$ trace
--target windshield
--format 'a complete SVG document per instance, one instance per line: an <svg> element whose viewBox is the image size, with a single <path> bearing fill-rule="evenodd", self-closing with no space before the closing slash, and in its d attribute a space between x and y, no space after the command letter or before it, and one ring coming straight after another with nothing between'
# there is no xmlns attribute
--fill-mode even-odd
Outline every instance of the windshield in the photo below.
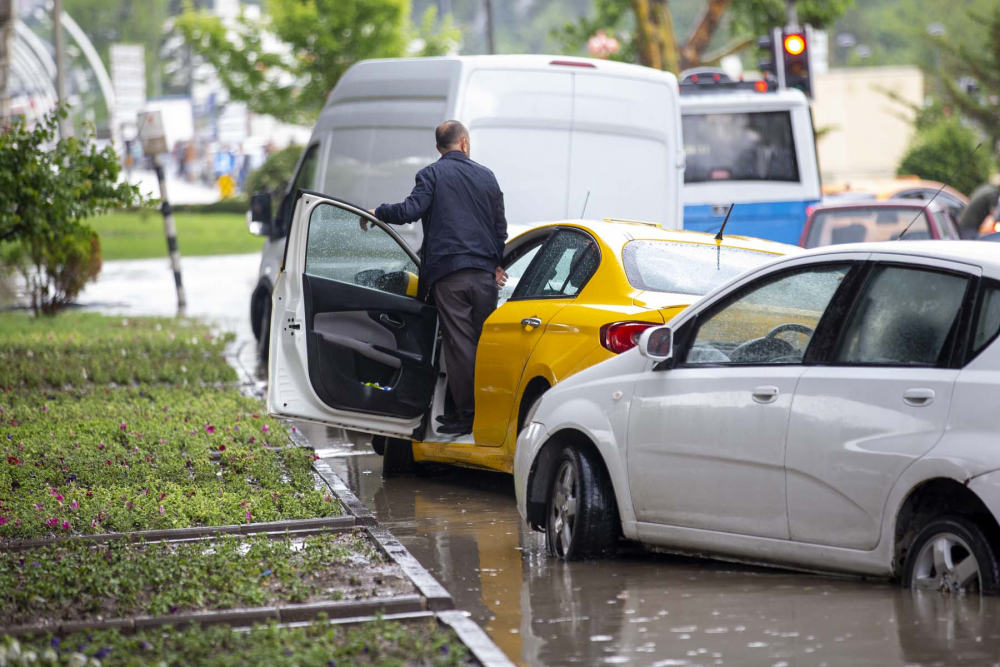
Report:
<svg viewBox="0 0 1000 667"><path fill-rule="evenodd" d="M903 237L904 240L918 240L931 238L930 228L926 214L919 209L914 208L874 207L870 208L855 207L842 209L819 210L814 214L804 246L810 248L848 243L875 241L886 241L898 238L901 233L912 221L912 225Z"/></svg>
<svg viewBox="0 0 1000 667"><path fill-rule="evenodd" d="M685 183L698 183L716 181L765 181L796 182L800 180L792 129L790 111L771 112L700 114L685 114L682 119L683 142L686 155Z"/></svg>
<svg viewBox="0 0 1000 667"><path fill-rule="evenodd" d="M744 249L703 244L637 240L630 242L624 247L623 261L627 277L631 285L639 289L702 296L721 284L742 273L775 258L774 254Z"/></svg>

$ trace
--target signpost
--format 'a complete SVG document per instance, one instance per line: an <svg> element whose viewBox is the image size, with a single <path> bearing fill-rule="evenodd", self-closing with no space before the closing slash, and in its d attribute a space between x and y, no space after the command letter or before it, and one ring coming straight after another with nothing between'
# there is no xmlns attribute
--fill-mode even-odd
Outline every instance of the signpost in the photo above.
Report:
<svg viewBox="0 0 1000 667"><path fill-rule="evenodd" d="M164 167L162 161L162 155L167 152L167 147L161 112L153 111L138 114L138 137L142 143L144 154L152 158L158 181L161 195L161 209L164 220L164 229L176 287L179 311L183 312L186 305L186 299L182 281L179 249L176 234L176 226L172 209L169 203Z"/></svg>

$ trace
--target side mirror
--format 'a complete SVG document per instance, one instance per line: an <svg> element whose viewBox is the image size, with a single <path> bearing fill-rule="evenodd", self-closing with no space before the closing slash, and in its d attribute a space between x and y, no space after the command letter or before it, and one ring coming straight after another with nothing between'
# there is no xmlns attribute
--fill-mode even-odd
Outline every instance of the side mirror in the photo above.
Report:
<svg viewBox="0 0 1000 667"><path fill-rule="evenodd" d="M272 207L272 198L270 193L264 192L253 193L247 219L248 230L251 234L259 236L270 236L273 228Z"/></svg>
<svg viewBox="0 0 1000 667"><path fill-rule="evenodd" d="M640 336L637 347L643 356L658 362L666 361L672 358L673 354L673 333L670 327L662 326L645 330Z"/></svg>

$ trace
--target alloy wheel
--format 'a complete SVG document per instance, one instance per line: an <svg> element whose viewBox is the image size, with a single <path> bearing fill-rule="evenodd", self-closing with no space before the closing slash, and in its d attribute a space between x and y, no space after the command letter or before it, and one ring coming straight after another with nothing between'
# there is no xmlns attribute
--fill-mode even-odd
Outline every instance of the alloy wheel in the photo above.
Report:
<svg viewBox="0 0 1000 667"><path fill-rule="evenodd" d="M549 521L551 545L556 554L561 557L567 557L572 544L577 514L577 492L578 486L575 468L570 461L565 461L558 470L553 487Z"/></svg>
<svg viewBox="0 0 1000 667"><path fill-rule="evenodd" d="M915 590L931 590L945 593L962 594L969 592L979 592L982 588L979 563L969 546L962 538L953 533L945 532L935 536L924 544L916 560L911 579L911 588Z"/></svg>

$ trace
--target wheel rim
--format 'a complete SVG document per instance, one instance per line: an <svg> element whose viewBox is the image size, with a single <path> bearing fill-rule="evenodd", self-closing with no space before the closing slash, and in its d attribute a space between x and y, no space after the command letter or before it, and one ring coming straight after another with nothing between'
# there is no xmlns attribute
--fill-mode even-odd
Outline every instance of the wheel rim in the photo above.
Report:
<svg viewBox="0 0 1000 667"><path fill-rule="evenodd" d="M981 577L978 562L968 544L960 537L952 533L947 532L936 535L923 546L916 560L910 587L915 590L929 590L959 594L981 591Z"/></svg>
<svg viewBox="0 0 1000 667"><path fill-rule="evenodd" d="M574 533L577 510L577 478L574 466L568 461L562 464L558 471L554 481L548 526L552 548L559 557L566 557L571 547Z"/></svg>

